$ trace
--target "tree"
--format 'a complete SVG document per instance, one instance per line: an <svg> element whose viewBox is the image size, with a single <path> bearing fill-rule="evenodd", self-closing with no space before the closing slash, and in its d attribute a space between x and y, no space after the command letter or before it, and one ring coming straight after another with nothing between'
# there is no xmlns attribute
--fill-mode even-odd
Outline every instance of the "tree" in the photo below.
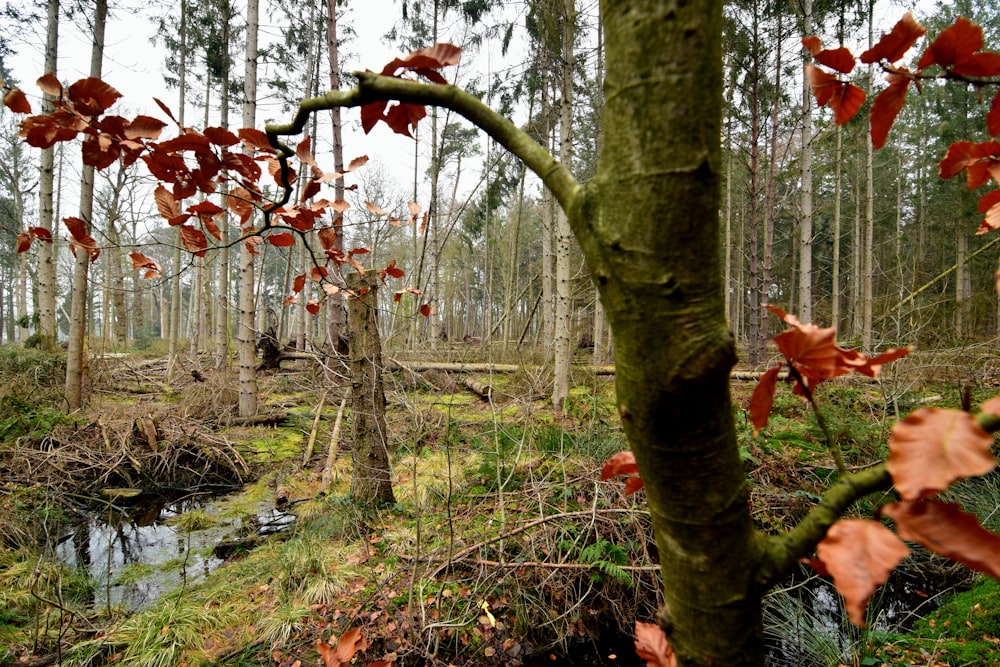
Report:
<svg viewBox="0 0 1000 667"><path fill-rule="evenodd" d="M37 275L38 279L37 299L38 303L38 333L43 347L51 348L55 346L57 336L56 327L56 259L54 255L54 244L44 243L39 246ZM55 229L53 217L54 149L50 147L42 150L41 155L39 189L40 200L39 209L39 226L48 232L50 238ZM57 61L59 13L59 0L47 0L47 25L45 55L45 73L55 76ZM44 93L44 110L51 112L53 108L51 90Z"/></svg>
<svg viewBox="0 0 1000 667"><path fill-rule="evenodd" d="M237 335L239 362L239 393L238 408L240 416L248 417L257 413L256 345L255 324L256 308L254 272L254 249L246 244L240 244L239 262L240 288ZM242 121L243 127L251 127L255 124L257 96L257 51L259 8L259 0L249 0L247 11L243 114Z"/></svg>
<svg viewBox="0 0 1000 667"><path fill-rule="evenodd" d="M722 22L721 2L703 0L669 8L654 0L602 3L607 58L604 148L593 181L582 185L541 146L472 96L444 83L432 68L454 61L444 44L390 63L380 74L358 72L358 88L304 101L291 124L267 127L271 138L300 131L311 111L331 105L360 107L368 128L381 120L407 134L426 104L445 106L465 116L525 162L544 182L562 206L605 303L616 343L616 382L619 413L632 449L610 472L638 469L645 484L660 558L665 603L659 619L673 652L659 664L700 665L757 665L763 662L760 608L763 592L819 544L821 558L837 579L855 573L859 550L845 550L889 531L876 521L838 522L840 515L860 497L895 483L905 501L885 508L905 536L929 543L912 528L923 520L937 526L951 510L923 500L952 481L927 483L932 464L898 461L849 474L840 464L841 478L802 521L783 535L768 537L755 530L748 508L748 489L740 464L729 391L729 372L736 358L733 339L726 326L722 283L717 266L721 170ZM772 308L791 327L778 341L803 396L822 379L854 370L870 375L906 350L894 350L873 359L835 346L833 329L820 329ZM953 478L986 472L996 464L988 453L993 440L979 428L1000 426L991 405L980 418L922 414L895 432L894 438L912 441L915 429L931 450L946 448L953 421L968 429L975 462ZM862 550L872 568L852 590L838 582L856 622L862 621L870 584L894 568ZM842 86L809 71L810 84L850 117L860 105L854 88ZM414 70L431 78L432 85L397 77L400 70ZM778 368L768 372L760 393L773 395ZM754 417L769 411L770 399L755 396ZM996 553L980 568L1000 576ZM974 529L957 539L990 542ZM892 535L892 559L907 549ZM818 51L816 61L827 65L829 53ZM873 113L873 130L885 120ZM965 167L987 157L979 153Z"/></svg>
<svg viewBox="0 0 1000 667"><path fill-rule="evenodd" d="M95 166L85 161L81 186L80 217L65 220L75 241L72 245L74 260L73 286L68 344L65 388L67 402L71 411L80 408L83 402L83 381L86 368L85 346L87 329L88 274L89 266L99 253L91 233L93 210ZM106 0L97 0L94 7L92 52L90 66L90 79L99 80L102 72L106 23L108 6ZM96 146L85 146L84 150L99 150Z"/></svg>

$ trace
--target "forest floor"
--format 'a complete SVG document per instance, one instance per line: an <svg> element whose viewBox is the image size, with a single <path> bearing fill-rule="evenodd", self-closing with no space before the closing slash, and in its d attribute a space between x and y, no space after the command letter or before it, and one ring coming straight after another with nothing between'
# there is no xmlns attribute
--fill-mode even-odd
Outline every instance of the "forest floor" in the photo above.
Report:
<svg viewBox="0 0 1000 667"><path fill-rule="evenodd" d="M633 622L653 619L659 602L657 558L642 493L626 497L622 480L599 481L602 462L627 447L614 415L613 376L575 367L571 400L560 416L547 405L550 377L523 358L514 372L412 371L404 358L387 376L387 423L396 503L365 511L349 499L351 464L350 419L336 435L338 406L350 391L343 369L295 359L278 372L261 374L260 423L239 423L235 380L203 358L186 358L168 379L165 360L141 353L93 359L88 408L69 415L61 410L62 356L0 347L0 665L320 665L327 644L362 653L354 664L639 665L629 642ZM881 460L892 421L918 406L976 404L996 393L996 359L983 353L913 355L878 383L830 382L819 393L823 411L852 467ZM835 474L829 450L806 404L781 387L770 426L755 439L745 413L753 382L735 382L734 393L741 454L751 485L755 520L764 531L781 531L803 516ZM874 622L872 632L800 637L794 660L826 650L829 663L912 665L915 655L934 655L941 666L962 645L964 664L989 664L982 656L996 651L997 593L987 590L967 606L913 634L892 635L896 625ZM128 495L166 498L146 520L171 532L172 559L156 565L125 561L112 573L111 541L118 540L138 551L145 533L128 531L143 522ZM134 606L114 594L157 568L182 572L173 590ZM991 477L964 491L966 504L1000 528L1000 483ZM771 625L822 626L814 606L781 599ZM466 346L445 351L445 361L483 362L487 351ZM263 538L262 517L274 512L295 522ZM77 562L108 563L104 579L66 561L71 541ZM970 579L936 565L949 584ZM105 516L110 528L94 537ZM789 638L780 627L776 645Z"/></svg>

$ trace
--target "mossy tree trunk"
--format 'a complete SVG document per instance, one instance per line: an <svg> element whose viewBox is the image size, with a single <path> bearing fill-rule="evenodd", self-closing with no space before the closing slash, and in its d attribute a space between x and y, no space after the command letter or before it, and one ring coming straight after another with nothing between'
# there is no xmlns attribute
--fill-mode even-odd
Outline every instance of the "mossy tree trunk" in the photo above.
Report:
<svg viewBox="0 0 1000 667"><path fill-rule="evenodd" d="M353 467L351 489L351 497L362 504L395 503L391 482L391 471L388 458L381 345L377 324L377 290L379 283L376 271L370 270L364 273L353 272L346 276L347 287L358 296L348 299L349 355L351 364L353 444Z"/></svg>

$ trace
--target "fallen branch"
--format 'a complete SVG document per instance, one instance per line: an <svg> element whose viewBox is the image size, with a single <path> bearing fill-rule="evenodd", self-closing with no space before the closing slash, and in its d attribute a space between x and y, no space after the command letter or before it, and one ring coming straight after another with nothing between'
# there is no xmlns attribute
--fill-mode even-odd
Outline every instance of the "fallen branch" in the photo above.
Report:
<svg viewBox="0 0 1000 667"><path fill-rule="evenodd" d="M317 407L311 431L310 432L303 458L303 467L307 466L313 454L316 439L320 420L322 415L322 411L327 397L328 392L324 391L321 397Z"/></svg>
<svg viewBox="0 0 1000 667"><path fill-rule="evenodd" d="M593 517L599 514L636 514L648 516L649 512L645 510L623 509L607 509L605 510L584 510L573 512L566 512L551 515L534 520L503 533L463 549L453 554L450 560L442 564L429 574L429 578L434 578L444 570L451 566L456 561L463 560L480 549L495 543L512 537L518 534L551 521L575 518ZM416 560L413 556L400 555L401 559Z"/></svg>
<svg viewBox="0 0 1000 667"><path fill-rule="evenodd" d="M347 399L346 396L340 402L336 419L331 435L328 450L327 460L321 478L321 492L327 492L331 484L336 460L339 448L339 439L343 415Z"/></svg>
<svg viewBox="0 0 1000 667"><path fill-rule="evenodd" d="M554 569L566 569L589 570L599 566L595 563L565 563L536 561L514 562L504 562L481 559L474 559L472 563L491 567L514 568L528 567ZM660 572L660 565L640 566L615 565L616 569L632 572Z"/></svg>

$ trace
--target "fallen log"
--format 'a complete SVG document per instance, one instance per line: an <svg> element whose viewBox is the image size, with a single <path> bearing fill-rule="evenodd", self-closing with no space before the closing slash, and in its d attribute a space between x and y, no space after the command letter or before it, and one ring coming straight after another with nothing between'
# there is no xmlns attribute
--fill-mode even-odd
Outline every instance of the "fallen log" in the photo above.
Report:
<svg viewBox="0 0 1000 667"><path fill-rule="evenodd" d="M490 385L480 382L468 377L464 377L459 380L460 384L485 400L490 400L492 389Z"/></svg>

